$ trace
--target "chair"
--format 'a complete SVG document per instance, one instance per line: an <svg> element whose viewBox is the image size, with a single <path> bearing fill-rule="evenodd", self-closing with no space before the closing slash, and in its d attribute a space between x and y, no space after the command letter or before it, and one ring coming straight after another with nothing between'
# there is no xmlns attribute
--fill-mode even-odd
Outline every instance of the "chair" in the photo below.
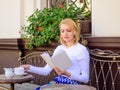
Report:
<svg viewBox="0 0 120 90"><path fill-rule="evenodd" d="M21 61L20 60L21 65L24 64L30 64L36 66L41 66L42 67L46 65L46 62L42 59L43 58L39 55L43 53L39 51L40 52L33 52L28 54L24 57L23 57ZM53 78L57 75L53 70L48 76L44 76L35 74L32 74L34 77L33 83L35 84L42 85L47 83L52 80L53 80ZM51 52L50 53L51 55Z"/></svg>
<svg viewBox="0 0 120 90"><path fill-rule="evenodd" d="M119 54L114 52L110 50L104 50L96 49L92 49L94 50L90 50L91 62L91 70L90 74L91 72L90 76L91 74L90 79L90 85L91 85L97 88L97 90L119 90L120 86L120 56Z"/></svg>

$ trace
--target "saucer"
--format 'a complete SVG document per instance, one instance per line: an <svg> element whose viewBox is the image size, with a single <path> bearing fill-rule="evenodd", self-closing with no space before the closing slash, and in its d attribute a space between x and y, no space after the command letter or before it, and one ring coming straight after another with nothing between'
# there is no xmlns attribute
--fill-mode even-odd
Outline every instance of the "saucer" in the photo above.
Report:
<svg viewBox="0 0 120 90"><path fill-rule="evenodd" d="M25 73L22 75L27 75L29 73Z"/></svg>
<svg viewBox="0 0 120 90"><path fill-rule="evenodd" d="M27 75L27 73L22 73L24 74L20 73L22 74L18 73L20 74L17 73L14 75L21 76Z"/></svg>

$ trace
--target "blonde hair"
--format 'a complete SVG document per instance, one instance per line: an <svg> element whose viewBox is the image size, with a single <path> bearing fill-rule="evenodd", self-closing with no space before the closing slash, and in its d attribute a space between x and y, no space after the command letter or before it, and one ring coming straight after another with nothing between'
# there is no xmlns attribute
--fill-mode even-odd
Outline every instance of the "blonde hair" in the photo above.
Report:
<svg viewBox="0 0 120 90"><path fill-rule="evenodd" d="M60 28L62 24L65 24L69 26L74 36L73 44L75 44L79 41L80 37L80 29L76 23L74 22L76 21L71 20L73 19L67 18L65 19L64 19L60 22L59 27ZM60 36L60 40L61 44L62 44L66 45L66 42L61 38L61 34Z"/></svg>

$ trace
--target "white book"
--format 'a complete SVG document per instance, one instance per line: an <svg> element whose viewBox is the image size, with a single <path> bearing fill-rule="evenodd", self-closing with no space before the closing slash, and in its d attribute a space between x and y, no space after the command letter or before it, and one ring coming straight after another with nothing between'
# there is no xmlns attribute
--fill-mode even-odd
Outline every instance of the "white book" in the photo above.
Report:
<svg viewBox="0 0 120 90"><path fill-rule="evenodd" d="M72 63L65 51L62 50L54 56L50 57L49 53L47 52L43 52L41 55L41 56L43 59L44 60L45 60L47 64L51 66L53 69L55 66L61 69L62 70L64 70L68 68L72 65Z"/></svg>

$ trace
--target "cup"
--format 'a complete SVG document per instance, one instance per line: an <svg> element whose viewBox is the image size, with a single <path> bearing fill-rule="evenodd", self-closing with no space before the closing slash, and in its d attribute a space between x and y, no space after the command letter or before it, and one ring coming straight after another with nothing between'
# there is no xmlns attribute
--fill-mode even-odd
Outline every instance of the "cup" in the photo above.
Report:
<svg viewBox="0 0 120 90"><path fill-rule="evenodd" d="M12 78L14 75L13 69L11 68L4 68L6 78L8 79L12 79Z"/></svg>
<svg viewBox="0 0 120 90"><path fill-rule="evenodd" d="M15 69L14 67L14 74L17 75L24 75L25 71L24 72L24 68L20 67L16 67Z"/></svg>

